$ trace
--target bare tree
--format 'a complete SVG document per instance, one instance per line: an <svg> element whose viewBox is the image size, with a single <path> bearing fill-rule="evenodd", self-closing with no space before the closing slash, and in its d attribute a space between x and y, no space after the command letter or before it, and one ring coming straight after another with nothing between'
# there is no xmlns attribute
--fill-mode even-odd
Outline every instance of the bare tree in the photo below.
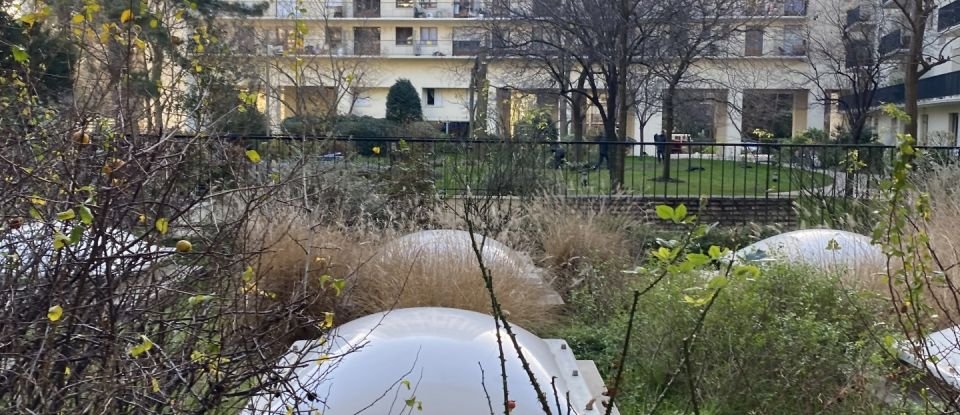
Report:
<svg viewBox="0 0 960 415"><path fill-rule="evenodd" d="M736 39L749 28L759 30L770 21L766 14L781 14L781 10L761 10L748 7L740 0L683 0L662 4L657 35L659 42L658 46L650 51L654 54L645 61L651 71L664 81L663 108L664 131L669 141L675 129L676 117L677 91L683 84L695 84L701 81L697 76L699 65L709 65L711 61L739 55L741 51L732 49L737 45ZM660 181L671 181L670 157L664 157Z"/></svg>
<svg viewBox="0 0 960 415"><path fill-rule="evenodd" d="M596 109L603 123L603 140L626 142L628 112L635 100L629 84L630 66L641 60L650 38L649 26L643 23L656 8L642 0L583 0L568 2L534 0L517 7L498 9L507 19L493 21L491 28L493 55L519 58L542 77L543 82L555 88L571 102L574 113L575 136L580 134L579 112L583 100ZM612 189L618 189L623 185L624 167L624 152L618 148L610 152L610 176Z"/></svg>
<svg viewBox="0 0 960 415"><path fill-rule="evenodd" d="M904 132L917 138L919 109L918 105L919 95L918 91L920 78L938 66L951 61L954 37L942 37L936 27L931 27L930 23L939 9L937 1L931 0L896 0L877 1L874 6L879 10L892 9L891 15L886 19L889 23L885 29L893 29L878 40L880 53L902 53L904 89L904 109L909 119L904 120Z"/></svg>

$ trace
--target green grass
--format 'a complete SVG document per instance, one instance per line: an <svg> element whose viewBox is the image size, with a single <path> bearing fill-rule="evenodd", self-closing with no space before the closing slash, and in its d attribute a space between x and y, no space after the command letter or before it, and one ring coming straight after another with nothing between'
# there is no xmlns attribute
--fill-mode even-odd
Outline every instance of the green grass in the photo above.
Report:
<svg viewBox="0 0 960 415"><path fill-rule="evenodd" d="M806 188L817 188L832 184L832 178L825 174L787 167L778 164L748 163L732 161L673 159L670 168L672 182L654 180L662 176L662 165L651 156L638 157L627 157L625 167L625 193L637 195L662 196L761 196L772 193L797 191ZM563 169L536 168L518 165L500 168L501 181L511 184L507 187L515 194L540 188L544 190L585 195L605 194L610 192L609 171L604 168L599 170L568 167ZM490 166L479 164L468 165L445 160L435 168L438 177L437 188L446 193L458 193L468 182L472 189L485 189L493 187L489 178L497 172Z"/></svg>

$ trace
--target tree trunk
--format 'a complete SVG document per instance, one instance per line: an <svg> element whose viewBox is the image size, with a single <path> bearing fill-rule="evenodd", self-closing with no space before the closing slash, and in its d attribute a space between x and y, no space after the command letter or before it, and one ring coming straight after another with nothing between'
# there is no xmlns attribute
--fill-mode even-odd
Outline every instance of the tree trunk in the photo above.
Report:
<svg viewBox="0 0 960 415"><path fill-rule="evenodd" d="M574 93L572 96L572 101L571 112L573 132L575 142L582 142L584 137L584 120L585 116L583 96L579 93ZM577 144L574 149L574 161L578 163L582 162L584 147L583 145Z"/></svg>
<svg viewBox="0 0 960 415"><path fill-rule="evenodd" d="M664 155L660 180L669 182L671 173L670 169L671 159L671 144L674 127L674 118L675 106L674 97L676 90L676 83L671 83L666 90L663 103L663 115L665 140L666 142L662 144Z"/></svg>
<svg viewBox="0 0 960 415"><path fill-rule="evenodd" d="M618 142L617 120L619 114L617 110L617 105L620 101L622 90L622 85L620 84L621 74L615 67L611 72L611 79L607 86L607 96L606 115L604 119L604 135L603 140L610 142ZM606 145L607 151L607 159L611 192L617 192L622 188L623 182L623 153L619 144L615 143Z"/></svg>
<svg viewBox="0 0 960 415"><path fill-rule="evenodd" d="M626 0L621 0L621 16L622 20L618 32L617 80L618 93L615 107L616 123L619 127L619 131L616 137L618 142L625 144L616 145L610 149L612 153L611 162L611 191L616 192L623 190L625 171L625 161L627 117L628 110L627 105L627 74L628 70L627 39L629 12Z"/></svg>
<svg viewBox="0 0 960 415"><path fill-rule="evenodd" d="M918 97L918 87L919 77L917 65L917 57L923 44L917 45L914 36L911 40L910 49L904 76L904 86L905 112L909 117L904 127L903 132L917 139Z"/></svg>

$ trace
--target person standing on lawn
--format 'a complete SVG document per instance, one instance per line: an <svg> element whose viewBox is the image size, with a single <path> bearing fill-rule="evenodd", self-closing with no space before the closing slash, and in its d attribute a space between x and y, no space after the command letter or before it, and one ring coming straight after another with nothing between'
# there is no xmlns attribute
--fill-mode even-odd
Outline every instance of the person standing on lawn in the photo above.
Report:
<svg viewBox="0 0 960 415"><path fill-rule="evenodd" d="M599 142L599 158L596 166L595 167L596 170L599 170L602 164L606 161L609 167L609 145L606 141L608 140L601 134L598 134L595 140Z"/></svg>
<svg viewBox="0 0 960 415"><path fill-rule="evenodd" d="M654 139L656 150L656 158L657 162L663 161L665 156L665 149L667 140L666 138L665 131L661 130L660 132L654 135Z"/></svg>

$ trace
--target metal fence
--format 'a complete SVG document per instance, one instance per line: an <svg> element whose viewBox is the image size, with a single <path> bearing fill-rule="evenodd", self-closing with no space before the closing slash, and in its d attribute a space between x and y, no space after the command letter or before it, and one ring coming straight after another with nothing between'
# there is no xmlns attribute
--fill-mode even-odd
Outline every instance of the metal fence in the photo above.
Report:
<svg viewBox="0 0 960 415"><path fill-rule="evenodd" d="M878 145L752 143L695 143L673 144L646 142L537 142L380 138L360 139L348 138L300 139L288 137L244 137L229 140L240 150L256 150L262 161L256 168L262 173L278 172L294 163L317 175L332 171L374 179L429 182L440 196L479 195L535 196L545 194L574 197L631 196L657 198L723 197L752 198L795 198L802 195L814 195L829 198L869 198L875 196L895 151L894 147ZM925 158L937 163L956 163L960 151L959 147L919 147ZM609 166L617 151L624 155L623 179L618 188L613 186ZM205 161L205 168L215 172L216 162Z"/></svg>

